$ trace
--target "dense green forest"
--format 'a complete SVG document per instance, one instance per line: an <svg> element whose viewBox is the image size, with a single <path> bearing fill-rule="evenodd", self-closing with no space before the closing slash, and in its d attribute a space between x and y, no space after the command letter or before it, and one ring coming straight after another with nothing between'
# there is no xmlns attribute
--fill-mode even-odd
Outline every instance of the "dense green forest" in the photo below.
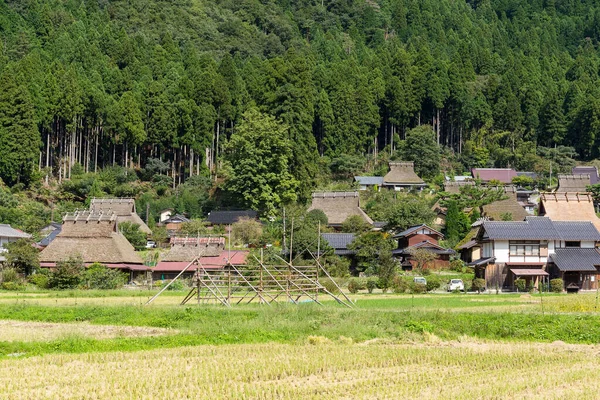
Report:
<svg viewBox="0 0 600 400"><path fill-rule="evenodd" d="M139 0L0 0L0 176L7 185L29 185L32 181L61 182L80 174L118 166L158 175L165 185L176 186L196 176L211 178L215 185L201 181L206 194L210 188L228 204L273 208L284 202L309 199L310 191L333 178L350 176L356 169L380 174L387 158L422 159L421 150L407 145L407 134L422 124L431 126L427 149L444 169L460 173L471 167L498 166L548 173L550 159L569 157L590 160L600 156L600 100L599 77L600 3L589 0ZM239 160L249 156L263 161L271 146L276 146L275 156L253 171L240 171ZM258 203L249 194L244 173L269 190ZM276 136L252 155L247 150L262 140L255 132ZM268 175L292 174L286 179L261 178ZM434 176L440 169L436 163L425 175ZM238 189L228 192L226 181Z"/></svg>

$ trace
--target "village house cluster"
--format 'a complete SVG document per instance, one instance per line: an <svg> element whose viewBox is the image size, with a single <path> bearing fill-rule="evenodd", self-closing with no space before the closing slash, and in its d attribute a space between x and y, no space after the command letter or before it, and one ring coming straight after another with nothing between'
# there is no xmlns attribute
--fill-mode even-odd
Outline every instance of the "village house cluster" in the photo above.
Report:
<svg viewBox="0 0 600 400"><path fill-rule="evenodd" d="M438 268L447 268L452 260L460 259L473 268L476 278L484 279L487 290L515 291L517 279L525 280L526 286L536 288L554 278L562 278L566 290L590 290L598 288L600 260L600 220L597 216L593 198L586 190L586 186L600 181L595 167L574 167L571 175L558 175L559 187L555 192L540 192L513 185L513 177L532 176L532 172L518 172L511 169L473 169L471 176L447 177L443 190L448 193L459 193L461 187L483 183L503 193L503 199L485 205L480 219L473 223L470 232L453 249L442 246L444 238L440 227L444 225L447 210L438 203L433 208L438 215L434 225L419 225L391 234L395 244L392 254L401 270L412 270L417 262L412 255L419 249L435 254L435 260L428 266ZM231 250L224 236L207 237L199 235L192 237L180 234L181 225L191 221L185 216L166 209L160 215L160 223L168 232L168 250L155 259L142 259L118 228L124 222L136 223L143 233L150 235L151 231L137 213L134 199L129 198L114 199L92 199L89 209L65 214L61 224L53 223L44 229L45 237L35 245L41 250L40 263L42 268L52 268L70 256L80 256L85 264L99 263L129 273L130 282L172 279L185 269L185 277L191 277L198 267L189 265L196 257L206 271L218 271L229 266L246 266L249 252L245 250ZM356 251L350 245L359 234L339 232L350 216L361 220L375 232L386 226L384 221L374 221L361 209L360 190L422 191L426 185L416 173L412 162L389 162L389 172L384 177L356 176L357 191L314 192L309 210L320 210L327 216L329 229L320 235L322 242L330 247L336 255L349 258L351 273L356 271ZM212 211L205 220L209 226L224 226L227 233L230 226L241 219L259 220L257 212L252 210ZM7 225L0 225L0 249L5 252L3 245L30 236Z"/></svg>

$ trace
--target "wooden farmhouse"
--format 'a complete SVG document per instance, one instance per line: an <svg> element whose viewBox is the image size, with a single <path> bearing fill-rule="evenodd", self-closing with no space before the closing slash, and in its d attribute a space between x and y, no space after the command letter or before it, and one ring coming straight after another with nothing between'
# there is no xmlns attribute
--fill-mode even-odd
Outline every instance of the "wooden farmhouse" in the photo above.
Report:
<svg viewBox="0 0 600 400"><path fill-rule="evenodd" d="M128 241L118 230L117 225L118 216L113 212L109 213L84 211L65 214L61 231L40 253L40 266L51 268L55 267L57 262L63 261L70 257L80 256L86 265L98 262L112 268L117 268L127 271L141 271L146 269L142 260Z"/></svg>
<svg viewBox="0 0 600 400"><path fill-rule="evenodd" d="M225 249L225 238L221 237L174 237L170 239L170 250L158 263L155 267L150 268L154 280L159 280L172 279L188 266L196 257L200 257L198 263L207 270L220 270L229 265L233 265L238 266L246 264L247 251L231 250ZM188 278L193 276L194 272L198 269L198 265L193 265L184 273L183 277Z"/></svg>
<svg viewBox="0 0 600 400"><path fill-rule="evenodd" d="M103 213L105 214L113 212L117 215L117 223L125 222L125 221L137 224L139 225L141 231L147 234L153 233L143 220L139 216L136 212L135 200L131 198L95 198L91 200L90 209L91 213Z"/></svg>
<svg viewBox="0 0 600 400"><path fill-rule="evenodd" d="M390 171L383 177L383 186L389 189L397 191L406 190L422 190L427 184L414 172L414 162L389 162Z"/></svg>
<svg viewBox="0 0 600 400"><path fill-rule="evenodd" d="M475 268L476 277L485 279L487 289L515 290L514 282L518 278L524 279L527 285L537 287L540 282L559 277L565 280L565 286L574 283L580 289L597 289L598 270L595 266L600 265L600 258L596 259L593 252L597 252L596 247L600 240L600 233L590 221L554 221L546 217L530 217L523 221L482 221L474 241L477 243L469 248L480 248L480 257L468 263ZM469 241L462 246L464 247L473 243Z"/></svg>
<svg viewBox="0 0 600 400"><path fill-rule="evenodd" d="M455 250L445 248L439 245L439 240L443 239L444 235L438 231L426 225L417 225L397 234L393 236L398 242L398 247L391 253L396 257L401 259L402 270L412 270L416 263L411 254L415 249L423 249L437 255L437 259L427 266L429 268L447 268L450 260L450 256L456 254Z"/></svg>
<svg viewBox="0 0 600 400"><path fill-rule="evenodd" d="M348 217L357 215L365 221L368 225L373 225L373 220L360 208L360 204L359 192L316 192L312 194L312 203L308 211L318 209L324 212L328 219L328 225L335 228L340 228Z"/></svg>

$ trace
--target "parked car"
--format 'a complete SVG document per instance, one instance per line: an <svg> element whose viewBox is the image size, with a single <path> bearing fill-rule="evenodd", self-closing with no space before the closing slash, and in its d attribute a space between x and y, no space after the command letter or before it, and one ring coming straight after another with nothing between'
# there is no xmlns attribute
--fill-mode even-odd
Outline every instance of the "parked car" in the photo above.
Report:
<svg viewBox="0 0 600 400"><path fill-rule="evenodd" d="M147 241L146 246L147 250L148 249L156 248L157 246L155 242L156 241Z"/></svg>
<svg viewBox="0 0 600 400"><path fill-rule="evenodd" d="M414 277L413 282L415 283L419 283L425 285L427 284L426 278L422 277Z"/></svg>
<svg viewBox="0 0 600 400"><path fill-rule="evenodd" d="M449 283L448 284L448 289L446 289L450 292L455 291L463 291L465 290L463 281L460 279L451 279Z"/></svg>

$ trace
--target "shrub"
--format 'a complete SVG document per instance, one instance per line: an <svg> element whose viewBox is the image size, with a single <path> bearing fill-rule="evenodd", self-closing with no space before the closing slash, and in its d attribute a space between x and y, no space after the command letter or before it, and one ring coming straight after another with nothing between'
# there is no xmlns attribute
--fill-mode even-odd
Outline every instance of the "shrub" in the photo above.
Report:
<svg viewBox="0 0 600 400"><path fill-rule="evenodd" d="M91 289L116 289L122 286L126 282L127 275L116 269L111 269L99 263L94 263L87 268L83 273L82 280L86 288Z"/></svg>
<svg viewBox="0 0 600 400"><path fill-rule="evenodd" d="M41 273L39 272L29 276L29 282L41 289L47 289L49 286L49 277L47 273Z"/></svg>
<svg viewBox="0 0 600 400"><path fill-rule="evenodd" d="M400 276L395 276L392 282L392 290L396 293L405 293L407 290L409 286L406 280L404 279Z"/></svg>
<svg viewBox="0 0 600 400"><path fill-rule="evenodd" d="M174 290L172 291L183 290L184 288L184 283L180 280L175 280L177 281L173 281L171 284L167 289L168 290Z"/></svg>
<svg viewBox="0 0 600 400"><path fill-rule="evenodd" d="M458 259L450 261L449 270L457 272L462 273L465 265L463 261L459 259Z"/></svg>
<svg viewBox="0 0 600 400"><path fill-rule="evenodd" d="M348 290L352 293L357 293L358 291L366 289L366 282L364 279L356 278L351 278L348 283Z"/></svg>
<svg viewBox="0 0 600 400"><path fill-rule="evenodd" d="M5 283L14 282L18 282L20 279L18 272L16 268L8 267L4 267L0 272L0 282Z"/></svg>
<svg viewBox="0 0 600 400"><path fill-rule="evenodd" d="M377 288L378 282L379 281L375 278L369 278L366 283L366 288L367 286L368 293L372 293L375 288Z"/></svg>
<svg viewBox="0 0 600 400"><path fill-rule="evenodd" d="M517 289L517 291L521 292L525 292L526 290L526 281L523 279L519 278L514 281L514 284Z"/></svg>
<svg viewBox="0 0 600 400"><path fill-rule="evenodd" d="M48 283L48 287L60 289L72 289L78 287L81 282L82 276L85 267L81 257L69 257L68 259L57 262L56 267L50 274Z"/></svg>
<svg viewBox="0 0 600 400"><path fill-rule="evenodd" d="M480 293L485 289L486 284L484 279L480 278L474 278L471 285L472 290L474 290Z"/></svg>
<svg viewBox="0 0 600 400"><path fill-rule="evenodd" d="M254 219L244 218L236 222L232 226L232 232L234 240L240 244L257 245L261 238L263 229L262 228L262 224Z"/></svg>
<svg viewBox="0 0 600 400"><path fill-rule="evenodd" d="M411 293L418 294L424 293L427 291L427 287L426 284L413 282L409 286Z"/></svg>
<svg viewBox="0 0 600 400"><path fill-rule="evenodd" d="M437 289L441 286L441 281L435 276L431 276L427 279L426 288L426 289L428 292L433 291Z"/></svg>
<svg viewBox="0 0 600 400"><path fill-rule="evenodd" d="M333 280L329 278L319 278L319 283L329 292L333 294L338 294L340 291L338 286L336 282Z"/></svg>
<svg viewBox="0 0 600 400"><path fill-rule="evenodd" d="M550 291L554 293L561 293L563 292L564 284L563 280L559 278L554 279L550 280Z"/></svg>
<svg viewBox="0 0 600 400"><path fill-rule="evenodd" d="M9 281L7 282L2 282L1 286L0 287L5 290L17 291L18 290L23 290L25 287L21 282L17 281Z"/></svg>

